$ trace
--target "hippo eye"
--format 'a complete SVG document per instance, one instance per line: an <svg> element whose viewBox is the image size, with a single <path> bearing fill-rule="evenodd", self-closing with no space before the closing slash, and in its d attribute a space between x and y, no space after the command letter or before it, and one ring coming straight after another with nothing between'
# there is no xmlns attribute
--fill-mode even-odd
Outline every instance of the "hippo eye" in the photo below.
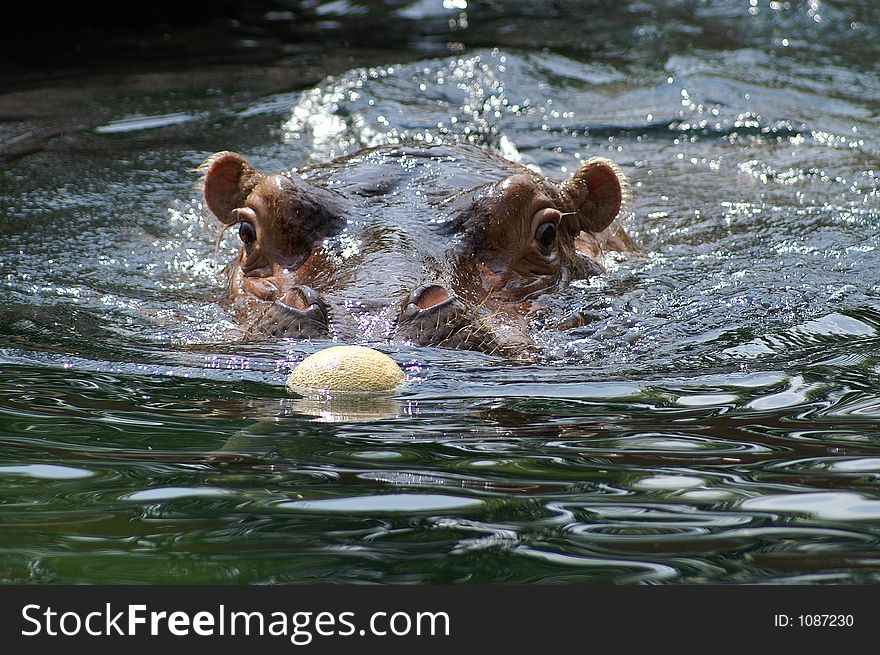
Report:
<svg viewBox="0 0 880 655"><path fill-rule="evenodd" d="M246 245L252 244L256 239L256 231L254 225L247 221L242 221L239 225L239 236L242 242Z"/></svg>
<svg viewBox="0 0 880 655"><path fill-rule="evenodd" d="M535 232L535 240L547 249L555 242L557 234L557 229L555 223L548 222L540 225Z"/></svg>

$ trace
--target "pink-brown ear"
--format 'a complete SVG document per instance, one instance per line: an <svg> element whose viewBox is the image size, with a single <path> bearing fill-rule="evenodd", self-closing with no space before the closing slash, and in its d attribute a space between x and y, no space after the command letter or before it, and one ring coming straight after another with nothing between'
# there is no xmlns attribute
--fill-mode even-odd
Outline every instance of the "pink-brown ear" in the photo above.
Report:
<svg viewBox="0 0 880 655"><path fill-rule="evenodd" d="M208 158L201 168L206 170L204 181L204 197L209 208L220 221L227 225L234 223L235 219L231 213L234 209L241 207L259 179L260 175L247 161L243 156L233 152L219 152Z"/></svg>
<svg viewBox="0 0 880 655"><path fill-rule="evenodd" d="M572 176L561 185L563 193L569 200L569 210L572 214L565 217L570 232L574 237L581 231L597 233L607 228L618 215L624 202L627 182L625 176L616 164L610 160L597 157L584 162Z"/></svg>

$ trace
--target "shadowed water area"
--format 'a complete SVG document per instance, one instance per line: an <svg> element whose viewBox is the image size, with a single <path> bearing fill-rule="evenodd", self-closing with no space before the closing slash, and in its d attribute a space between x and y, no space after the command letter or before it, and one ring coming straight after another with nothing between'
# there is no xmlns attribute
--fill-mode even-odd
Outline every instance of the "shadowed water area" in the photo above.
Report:
<svg viewBox="0 0 880 655"><path fill-rule="evenodd" d="M240 14L178 27L156 25L115 40L90 30L69 62L10 60L0 94L0 580L4 582L84 583L874 583L880 575L880 259L880 19L873 2L724 1L487 3L458 0L370 3L346 1L247 3ZM528 362L458 350L361 339L401 363L409 382L393 396L372 401L308 400L284 391L285 375L304 357L334 342L243 339L224 298L223 268L239 247L203 206L195 168L215 150L241 151L263 171L291 170L371 146L403 141L482 144L560 181L593 155L614 159L629 177L634 197L624 220L642 255L609 258L605 275L576 283L551 300L554 316L580 325L564 332L530 325L541 355Z"/></svg>

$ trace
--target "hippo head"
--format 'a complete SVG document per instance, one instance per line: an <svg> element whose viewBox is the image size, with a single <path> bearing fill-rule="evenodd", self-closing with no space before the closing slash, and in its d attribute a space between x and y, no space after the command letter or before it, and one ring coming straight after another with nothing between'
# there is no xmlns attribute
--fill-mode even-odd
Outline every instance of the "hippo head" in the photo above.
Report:
<svg viewBox="0 0 880 655"><path fill-rule="evenodd" d="M249 333L292 338L363 338L396 339L421 344L515 353L530 347L527 325L542 296L559 290L570 280L602 272L597 258L625 196L625 180L615 164L599 157L583 163L569 179L559 183L477 147L460 145L416 148L381 147L287 174L261 174L239 154L223 151L205 161L204 195L208 208L225 226L237 229L241 242L240 252L228 269L230 297Z"/></svg>

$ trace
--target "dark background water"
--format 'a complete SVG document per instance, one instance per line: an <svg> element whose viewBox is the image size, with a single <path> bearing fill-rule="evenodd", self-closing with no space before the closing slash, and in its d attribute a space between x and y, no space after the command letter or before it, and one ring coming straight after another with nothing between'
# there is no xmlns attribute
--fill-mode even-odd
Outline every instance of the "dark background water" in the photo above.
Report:
<svg viewBox="0 0 880 655"><path fill-rule="evenodd" d="M875 582L880 572L880 312L877 246L880 209L880 18L874 2L664 1L660 2L283 1L157 4L109 11L49 5L47 21L36 8L17 5L4 25L0 71L0 578L4 582L342 583L588 582L592 583ZM562 334L535 331L545 357L528 365L473 353L388 344L384 349L405 367L410 383L393 399L357 405L311 403L283 391L286 371L327 342L235 342L218 268L235 249L204 214L193 169L214 150L239 150L265 169L284 169L399 139L470 141L491 146L559 180L593 154L615 158L630 177L636 197L626 223L645 255L611 263L607 275L575 286L556 301L560 310L593 315L587 326Z"/></svg>

